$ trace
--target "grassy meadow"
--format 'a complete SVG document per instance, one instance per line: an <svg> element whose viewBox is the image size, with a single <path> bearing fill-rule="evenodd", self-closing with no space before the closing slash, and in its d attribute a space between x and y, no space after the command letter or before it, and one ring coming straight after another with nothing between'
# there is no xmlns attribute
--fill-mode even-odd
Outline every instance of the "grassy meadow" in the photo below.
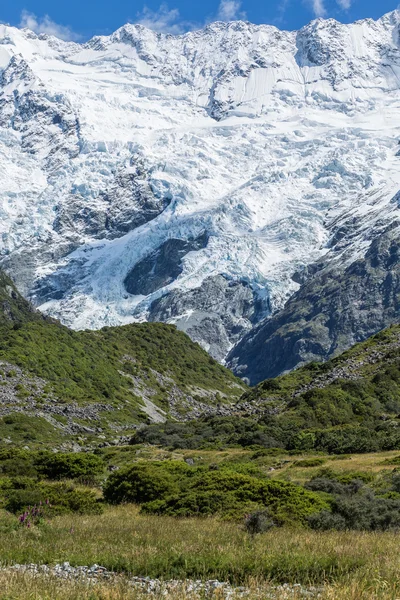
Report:
<svg viewBox="0 0 400 600"><path fill-rule="evenodd" d="M237 585L245 585L254 590L248 598L258 598L276 585L284 583L300 583L304 586L325 586L319 598L355 599L364 598L396 599L400 593L400 555L398 551L398 533L316 532L283 528L255 536L249 536L239 524L215 519L177 519L141 515L133 505L107 509L101 516L67 516L57 517L44 527L30 529L14 529L12 523L2 515L0 541L3 566L18 563L53 564L68 560L72 565L99 564L120 573L166 579L217 579ZM116 598L141 598L140 593L130 589L125 577L117 577L115 582L106 582L88 586L82 582L61 582L53 578L35 578L28 574L16 573L11 574L0 573L0 598ZM180 600L180 592L175 590L173 597ZM287 596L278 591L278 598Z"/></svg>
<svg viewBox="0 0 400 600"><path fill-rule="evenodd" d="M400 570L399 533L395 531L315 531L303 526L276 527L264 533L249 535L242 520L213 516L183 518L146 514L136 504L122 504L115 506L105 505L102 514L58 514L30 527L22 527L16 514L0 508L0 560L3 569L15 564L55 564L67 561L73 566L100 564L117 575L110 581L86 582L5 570L0 570L0 599L83 600L128 600L149 597L129 584L129 576L143 576L165 580L217 580L229 582L233 586L246 586L248 600L273 598L277 600L306 597L301 591L318 588L313 597L342 600L374 599L393 600L400 598ZM135 461L148 464L174 460L184 464L188 461L217 469L232 465L238 470L257 469L271 480L292 482L301 485L318 475L322 469L330 469L343 479L358 475L379 489L380 482L396 470L400 460L397 452L390 452L347 456L271 454L257 456L254 451L235 449L224 451L174 451L151 447L104 448L103 463L123 468ZM217 590L212 596L189 594L183 583L150 597L183 600L191 598L224 598L222 592ZM102 483L87 488L100 498ZM301 584L301 588L281 589L282 584Z"/></svg>

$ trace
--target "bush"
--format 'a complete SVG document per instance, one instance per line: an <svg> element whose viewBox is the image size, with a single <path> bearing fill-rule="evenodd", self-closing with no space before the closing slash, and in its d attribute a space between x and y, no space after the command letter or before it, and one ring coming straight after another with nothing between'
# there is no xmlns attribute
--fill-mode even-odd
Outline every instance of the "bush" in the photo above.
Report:
<svg viewBox="0 0 400 600"><path fill-rule="evenodd" d="M335 530L344 530L347 528L346 519L342 515L338 514L334 514L328 511L324 510L319 513L308 516L308 523L311 528L318 531Z"/></svg>
<svg viewBox="0 0 400 600"><path fill-rule="evenodd" d="M21 489L12 491L5 502L5 506L6 510L12 513L17 514L22 512L29 506L38 505L46 501L41 490L37 489Z"/></svg>
<svg viewBox="0 0 400 600"><path fill-rule="evenodd" d="M39 473L47 478L56 480L63 479L78 479L86 482L95 480L97 476L101 474L104 468L104 463L100 457L89 453L43 453L37 458L36 463Z"/></svg>
<svg viewBox="0 0 400 600"><path fill-rule="evenodd" d="M251 459L256 459L266 457L272 457L283 456L288 454L288 452L282 448L261 448L257 450L251 455Z"/></svg>
<svg viewBox="0 0 400 600"><path fill-rule="evenodd" d="M371 491L367 490L362 493L353 496L342 496L336 497L332 506L332 512L342 517L345 521L347 529L374 531L379 530L398 529L400 526L400 501L398 500L376 497Z"/></svg>
<svg viewBox="0 0 400 600"><path fill-rule="evenodd" d="M275 525L274 521L270 517L268 510L260 510L255 512L248 515L245 519L245 527L246 531L252 535L259 533L263 533L274 527Z"/></svg>
<svg viewBox="0 0 400 600"><path fill-rule="evenodd" d="M33 453L13 447L12 449L9 448L0 450L0 473L9 476L27 476L31 477L37 475L37 471L34 465Z"/></svg>
<svg viewBox="0 0 400 600"><path fill-rule="evenodd" d="M371 483L374 479L374 474L368 472L360 471L336 471L330 467L326 467L319 470L316 477L333 480L345 484L352 482L355 480L361 481L365 483Z"/></svg>
<svg viewBox="0 0 400 600"><path fill-rule="evenodd" d="M188 516L217 514L225 518L243 518L245 514L259 510L263 510L267 507L272 519L279 525L286 523L296 524L305 523L308 515L314 512L319 512L328 506L320 496L297 485L287 482L261 479L248 475L232 472L226 469L199 474L183 486L180 493L145 504L142 509L144 512L177 516Z"/></svg>
<svg viewBox="0 0 400 600"><path fill-rule="evenodd" d="M97 497L95 491L88 489L83 489L75 488L66 484L62 483L51 486L43 487L43 494L48 497L51 504L56 507L59 507L59 512L75 512L81 514L101 514L103 511L103 506Z"/></svg>
<svg viewBox="0 0 400 600"><path fill-rule="evenodd" d="M321 491L330 493L333 497L331 501L331 510L312 515L307 519L310 527L317 530L335 529L340 530L346 529L351 530L374 531L380 531L400 528L400 494L393 489L397 483L392 483L392 489L382 495L378 496L360 480L349 480L350 474L342 475L342 481L320 477L315 478L306 484L308 489Z"/></svg>
<svg viewBox="0 0 400 600"><path fill-rule="evenodd" d="M139 504L166 497L175 493L178 491L178 487L174 480L173 476L164 469L149 463L136 464L114 472L108 477L103 491L105 500L112 504L119 504L125 502L130 502Z"/></svg>
<svg viewBox="0 0 400 600"><path fill-rule="evenodd" d="M79 489L70 484L62 483L40 483L31 481L30 483L26 482L24 487L14 487L7 492L5 503L6 510L15 514L23 512L29 507L42 505L44 510L44 516L74 512L81 514L100 514L102 511L102 504L98 501L95 491L88 489Z"/></svg>
<svg viewBox="0 0 400 600"><path fill-rule="evenodd" d="M348 483L343 483L338 481L334 479L330 479L321 477L317 477L305 484L305 488L313 491L324 492L330 494L343 495L348 494L352 494L357 493L359 489L363 486L363 482L359 480L353 480Z"/></svg>
<svg viewBox="0 0 400 600"><path fill-rule="evenodd" d="M146 503L142 505L142 512L148 514L155 514L172 516L177 517L207 516L218 515L227 519L242 519L247 512L257 509L258 505L249 501L239 501L234 492L229 492L214 490L197 490L195 489L168 497L162 500L161 499Z"/></svg>

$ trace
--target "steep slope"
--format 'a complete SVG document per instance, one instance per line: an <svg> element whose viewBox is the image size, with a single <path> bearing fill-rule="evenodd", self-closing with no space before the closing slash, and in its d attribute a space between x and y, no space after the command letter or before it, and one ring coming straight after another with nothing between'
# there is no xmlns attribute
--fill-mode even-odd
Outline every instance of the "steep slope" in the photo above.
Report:
<svg viewBox="0 0 400 600"><path fill-rule="evenodd" d="M199 414L210 406L236 400L245 387L226 369L217 363L201 348L173 326L161 324L135 324L96 331L75 332L35 311L18 293L10 280L0 273L0 444L14 441L38 442L44 438L55 443L70 443L79 438L81 443L108 440L113 436L130 434L140 423L163 421L169 418L180 420Z"/></svg>
<svg viewBox="0 0 400 600"><path fill-rule="evenodd" d="M0 26L0 177L2 266L15 277L19 289L39 307L77 330L159 319L176 324L221 361L239 340L264 318L278 311L299 287L292 274L316 261L338 258L330 244L332 227L356 207L360 222L374 238L377 221L391 219L391 200L400 187L398 163L400 62L398 11L376 21L366 20L348 25L320 18L297 32L283 32L274 27L241 22L212 24L203 29L180 36L160 35L136 25L126 25L109 37L97 37L82 45L4 26ZM354 257L363 258L369 246L358 236L351 243ZM380 214L375 213L370 199L380 194ZM150 284L138 285L148 273L156 273Z"/></svg>
<svg viewBox="0 0 400 600"><path fill-rule="evenodd" d="M51 319L47 318L41 313L33 308L33 306L25 299L21 295L16 288L13 282L4 272L0 271L0 328L15 326L19 326L24 323L28 322L45 321L51 321Z"/></svg>
<svg viewBox="0 0 400 600"><path fill-rule="evenodd" d="M324 363L312 363L280 377L266 380L245 393L236 405L200 420L184 425L168 423L146 427L134 434L133 443L147 442L185 448L203 448L209 446L220 448L231 446L261 446L268 449L278 447L290 450L319 450L338 454L400 449L400 325L393 325L335 358ZM258 449L253 458L261 457L264 450Z"/></svg>
<svg viewBox="0 0 400 600"><path fill-rule="evenodd" d="M290 298L285 307L270 319L264 321L241 340L228 357L228 364L237 374L255 384L266 378L275 377L281 373L315 360L325 360L340 353L358 341L362 341L378 331L400 320L400 234L398 216L394 214L390 225L382 219L380 231L374 228L373 233L367 232L365 256L354 256L352 249L337 249L335 258L310 265L305 273L296 273L299 280L305 280L298 291ZM335 230L341 246L346 235L346 228L340 228ZM354 237L356 226L353 221L350 230ZM397 197L395 197L395 208L392 212L397 212Z"/></svg>

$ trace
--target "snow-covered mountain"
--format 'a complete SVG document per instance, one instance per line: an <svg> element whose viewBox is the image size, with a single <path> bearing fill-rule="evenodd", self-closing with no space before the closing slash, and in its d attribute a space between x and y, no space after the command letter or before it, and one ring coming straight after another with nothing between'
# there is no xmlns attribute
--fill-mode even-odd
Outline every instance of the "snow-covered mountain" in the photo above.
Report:
<svg viewBox="0 0 400 600"><path fill-rule="evenodd" d="M400 134L400 15L396 10L375 21L368 19L348 25L320 18L297 32L280 31L275 27L244 22L214 23L201 30L177 36L157 34L139 25L126 25L108 37L97 37L82 45L0 25L0 263L14 278L21 291L43 310L75 328L96 328L139 320L161 320L176 323L220 360L260 321L279 310L302 283L297 274L318 261L353 261L365 255L376 234L398 217L398 204L391 201L400 188L398 141Z"/></svg>

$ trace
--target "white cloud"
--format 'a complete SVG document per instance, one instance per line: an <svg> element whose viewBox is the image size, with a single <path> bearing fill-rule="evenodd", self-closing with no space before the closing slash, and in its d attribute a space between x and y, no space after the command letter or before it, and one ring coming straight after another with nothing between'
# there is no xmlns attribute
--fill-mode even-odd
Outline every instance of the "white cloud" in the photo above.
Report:
<svg viewBox="0 0 400 600"><path fill-rule="evenodd" d="M169 33L177 36L190 30L197 29L203 26L201 23L195 23L182 20L179 10L176 8L170 9L166 3L162 3L159 8L155 11L145 6L141 12L137 14L137 18L134 22L160 33ZM241 10L241 0L221 0L219 5L217 14L206 20L206 24L214 20L225 21L231 21L246 18L246 14Z"/></svg>
<svg viewBox="0 0 400 600"><path fill-rule="evenodd" d="M290 1L291 0L281 0L278 6L277 12L277 16L273 21L276 25L280 25L284 23L285 21L285 15L289 5Z"/></svg>
<svg viewBox="0 0 400 600"><path fill-rule="evenodd" d="M222 21L231 21L245 18L245 13L240 11L241 7L241 2L238 0L221 0L218 10L217 16L217 20Z"/></svg>
<svg viewBox="0 0 400 600"><path fill-rule="evenodd" d="M142 11L138 16L136 23L140 24L159 33L168 33L176 35L180 34L186 31L190 28L189 24L181 20L179 10L175 8L170 10L166 4L161 4L158 10L154 11L145 6Z"/></svg>
<svg viewBox="0 0 400 600"><path fill-rule="evenodd" d="M41 18L38 17L34 14L24 10L21 15L20 27L29 29L38 34L42 33L54 36L65 41L72 41L80 39L80 36L72 31L69 27L55 23L47 14Z"/></svg>
<svg viewBox="0 0 400 600"><path fill-rule="evenodd" d="M312 6L314 13L316 17L322 17L326 15L326 9L324 4L324 0L312 0Z"/></svg>
<svg viewBox="0 0 400 600"><path fill-rule="evenodd" d="M349 10L351 6L351 0L337 0L337 4L344 10Z"/></svg>

